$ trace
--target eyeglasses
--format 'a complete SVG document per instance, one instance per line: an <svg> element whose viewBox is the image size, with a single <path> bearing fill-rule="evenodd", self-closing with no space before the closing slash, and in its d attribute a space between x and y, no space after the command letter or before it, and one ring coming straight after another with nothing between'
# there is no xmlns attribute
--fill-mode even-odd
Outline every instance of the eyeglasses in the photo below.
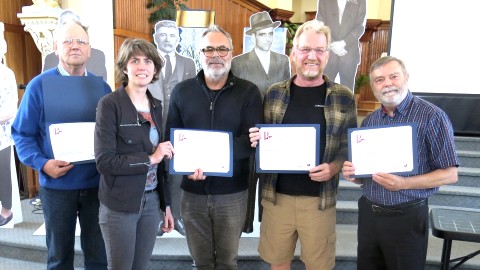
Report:
<svg viewBox="0 0 480 270"><path fill-rule="evenodd" d="M66 38L63 42L63 45L66 46L71 46L74 42L80 47L81 47L85 46L89 44L89 42L83 39L79 38L74 39L70 38Z"/></svg>
<svg viewBox="0 0 480 270"><path fill-rule="evenodd" d="M306 55L310 53L312 51L314 51L316 55L320 56L324 54L329 50L325 48L313 48L301 47L296 49L302 54Z"/></svg>
<svg viewBox="0 0 480 270"><path fill-rule="evenodd" d="M224 57L228 55L228 54L231 50L230 48L222 47L215 48L211 47L208 47L200 50L207 57L213 57L216 51L220 57Z"/></svg>

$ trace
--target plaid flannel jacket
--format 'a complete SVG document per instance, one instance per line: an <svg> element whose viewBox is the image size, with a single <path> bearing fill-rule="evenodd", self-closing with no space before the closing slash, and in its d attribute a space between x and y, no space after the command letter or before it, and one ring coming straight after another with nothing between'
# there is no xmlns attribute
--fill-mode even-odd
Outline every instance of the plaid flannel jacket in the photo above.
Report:
<svg viewBox="0 0 480 270"><path fill-rule="evenodd" d="M329 163L335 163L338 169L342 168L344 162L348 157L348 147L347 140L348 128L353 128L357 127L356 105L355 104L352 91L343 85L337 84L331 81L324 75L327 86L327 90L325 104L326 132L326 148L323 157L323 161ZM288 80L277 83L273 85L269 88L265 97L264 106L264 115L266 124L281 124L290 100L290 86L295 76ZM338 191L339 174L336 174L331 180L322 183L321 188L319 193L320 201L319 209L327 209L336 205L336 199ZM276 184L278 174L267 174L263 177L262 199L276 203Z"/></svg>

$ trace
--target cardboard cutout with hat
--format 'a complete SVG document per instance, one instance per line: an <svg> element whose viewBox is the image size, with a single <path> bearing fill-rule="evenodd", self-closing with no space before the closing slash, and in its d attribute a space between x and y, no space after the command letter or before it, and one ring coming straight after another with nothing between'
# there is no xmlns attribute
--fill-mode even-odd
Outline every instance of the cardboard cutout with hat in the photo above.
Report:
<svg viewBox="0 0 480 270"><path fill-rule="evenodd" d="M273 22L268 12L264 11L255 13L250 17L250 28L244 28L243 50L242 54L236 56L232 59L231 70L234 76L253 82L258 88L263 97L270 86L278 82L289 79L291 75L290 70L290 62L288 57L285 53L286 43L286 28L279 27L281 23L280 21ZM253 157L250 161L250 170L248 180L249 186L248 193L247 216L244 226L244 232L249 233L254 232L253 236L259 236L260 224L258 218L261 214L262 208L256 195L261 188L257 189L257 184L259 175L255 174L254 161ZM255 215L256 211L260 215Z"/></svg>
<svg viewBox="0 0 480 270"><path fill-rule="evenodd" d="M250 18L250 25L251 29L247 31L246 32L247 35L250 35L256 32L256 31L270 27L276 28L282 23L279 21L273 22L268 12L265 11L253 14Z"/></svg>
<svg viewBox="0 0 480 270"><path fill-rule="evenodd" d="M280 27L281 23L280 21L273 21L267 11L262 12L254 13L250 18L250 27L244 27L243 48L242 53L244 54L251 51L255 46L255 42L254 35L257 31L272 27L274 28L274 37L272 46L270 50L284 55L286 47L286 39L287 33L286 28Z"/></svg>

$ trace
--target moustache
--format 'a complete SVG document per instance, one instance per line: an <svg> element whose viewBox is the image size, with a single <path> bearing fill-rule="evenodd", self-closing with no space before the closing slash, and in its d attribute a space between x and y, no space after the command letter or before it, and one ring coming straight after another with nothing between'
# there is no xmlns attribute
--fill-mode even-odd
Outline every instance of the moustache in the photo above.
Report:
<svg viewBox="0 0 480 270"><path fill-rule="evenodd" d="M218 57L217 57L210 59L208 62L208 64L223 64L226 62L224 61L220 58Z"/></svg>
<svg viewBox="0 0 480 270"><path fill-rule="evenodd" d="M395 91L396 92L398 92L398 88L396 87L386 87L388 88L384 88L382 91L382 94L384 94Z"/></svg>

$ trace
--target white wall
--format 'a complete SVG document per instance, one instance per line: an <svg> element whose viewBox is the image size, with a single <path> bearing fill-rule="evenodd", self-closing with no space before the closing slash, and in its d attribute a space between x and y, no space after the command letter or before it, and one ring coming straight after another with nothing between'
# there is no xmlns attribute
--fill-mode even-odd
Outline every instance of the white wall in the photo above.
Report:
<svg viewBox="0 0 480 270"><path fill-rule="evenodd" d="M478 79L478 65L480 61L480 50L478 34L480 1L474 0L440 1L436 0L395 0L393 13L390 54L404 60L410 74L409 85L412 92L450 93L480 94Z"/></svg>

